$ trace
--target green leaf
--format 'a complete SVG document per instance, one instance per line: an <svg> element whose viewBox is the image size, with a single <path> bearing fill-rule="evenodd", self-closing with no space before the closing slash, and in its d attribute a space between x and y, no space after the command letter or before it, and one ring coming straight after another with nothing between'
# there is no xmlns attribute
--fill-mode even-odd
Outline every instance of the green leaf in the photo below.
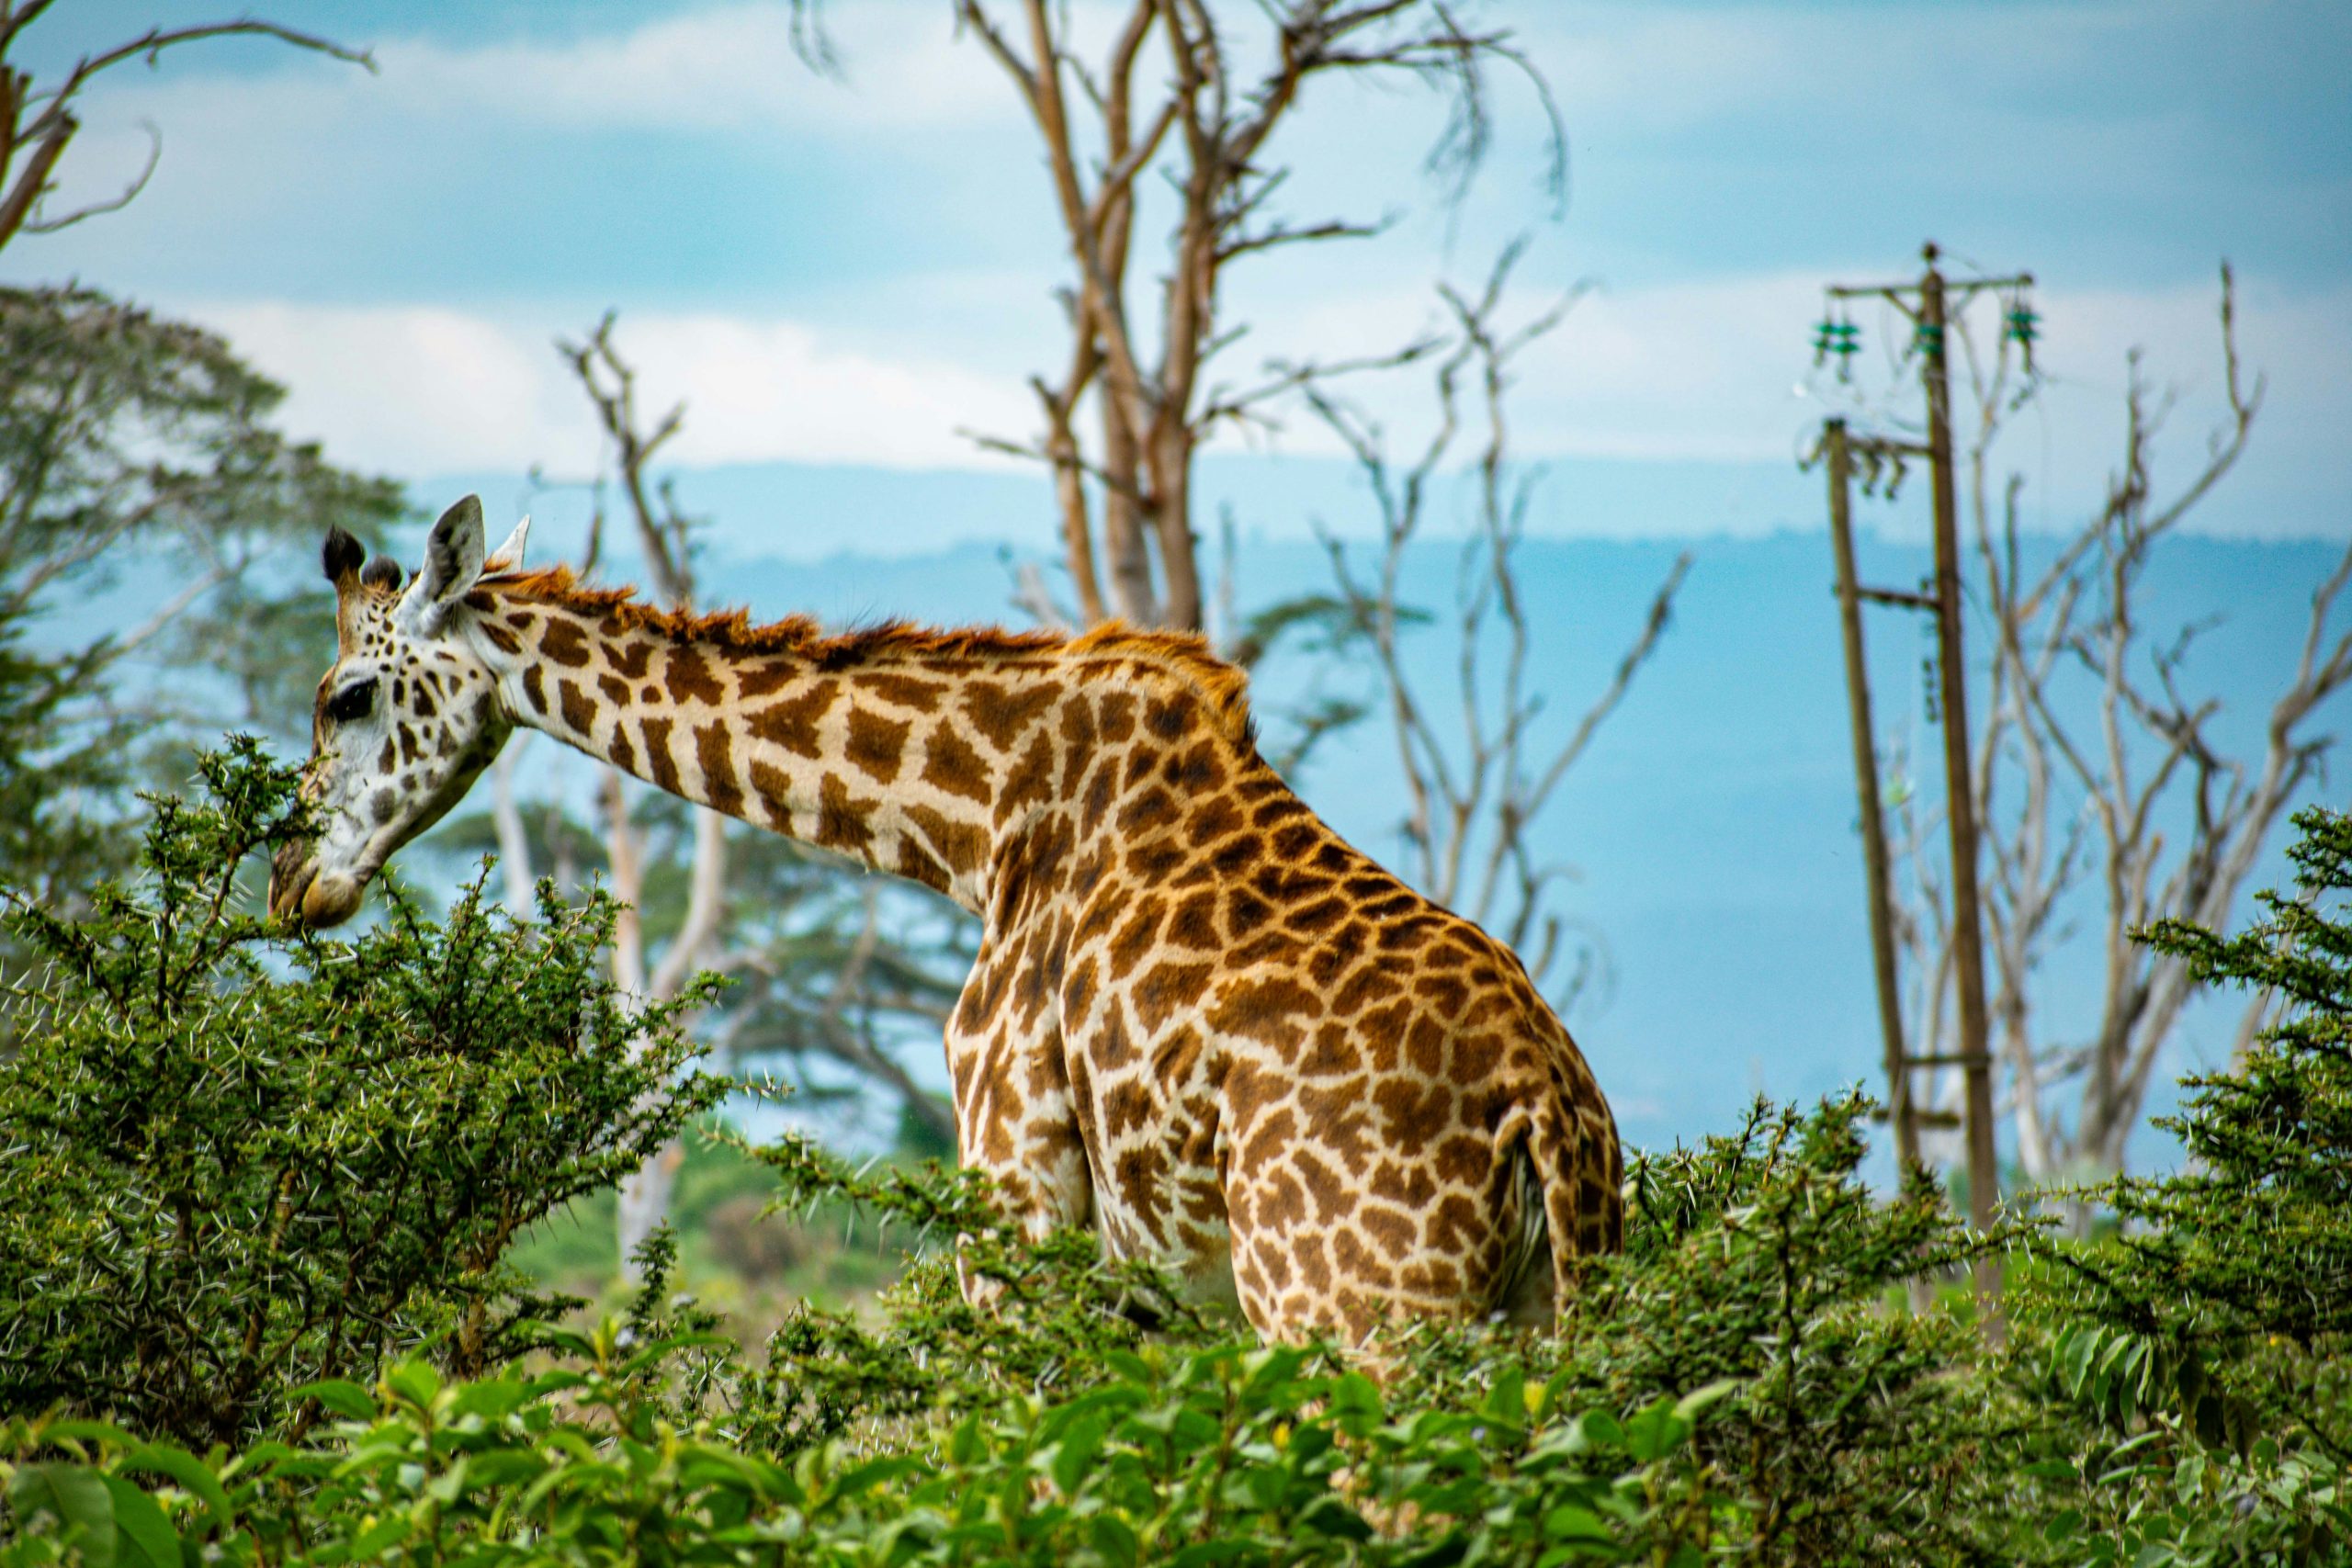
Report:
<svg viewBox="0 0 2352 1568"><path fill-rule="evenodd" d="M1056 1485L1065 1497L1076 1497L1087 1472L1100 1452L1106 1434L1106 1425L1098 1417L1087 1417L1077 1422L1062 1438L1052 1459L1051 1473Z"/></svg>
<svg viewBox="0 0 2352 1568"><path fill-rule="evenodd" d="M1544 1534L1550 1539L1604 1540L1612 1539L1604 1521L1591 1509L1574 1504L1563 1504L1549 1510L1544 1515L1543 1527Z"/></svg>
<svg viewBox="0 0 2352 1568"><path fill-rule="evenodd" d="M107 1421L84 1418L59 1421L48 1424L41 1428L42 1434L49 1440L71 1439L87 1442L98 1442L124 1449L137 1447L140 1439L119 1427Z"/></svg>
<svg viewBox="0 0 2352 1568"><path fill-rule="evenodd" d="M1612 1414L1604 1410L1592 1410L1580 1413L1570 1426L1569 1447L1573 1453L1595 1449L1625 1447L1627 1439L1624 1429Z"/></svg>
<svg viewBox="0 0 2352 1568"><path fill-rule="evenodd" d="M1479 1406L1480 1414L1497 1424L1515 1428L1523 1427L1527 1419L1526 1382L1523 1371L1516 1366L1507 1366L1496 1380Z"/></svg>
<svg viewBox="0 0 2352 1568"><path fill-rule="evenodd" d="M1329 1397L1330 1408L1335 1415L1350 1415L1376 1421L1381 1418L1384 1404L1379 1387L1362 1372L1351 1370L1340 1377L1333 1385Z"/></svg>
<svg viewBox="0 0 2352 1568"><path fill-rule="evenodd" d="M2079 1532L2084 1517L2077 1508L2068 1507L2062 1510L2046 1523L2041 1533L2046 1543L2053 1545L2061 1544Z"/></svg>
<svg viewBox="0 0 2352 1568"><path fill-rule="evenodd" d="M886 1458L868 1461L852 1467L835 1477L828 1489L829 1497L837 1500L849 1498L905 1475L919 1472L926 1468L921 1461L909 1458Z"/></svg>
<svg viewBox="0 0 2352 1568"><path fill-rule="evenodd" d="M1673 1407L1673 1413L1677 1417L1695 1425L1698 1416L1709 1407L1737 1391L1743 1380L1723 1379L1704 1385L1685 1394Z"/></svg>
<svg viewBox="0 0 2352 1568"><path fill-rule="evenodd" d="M345 1551L345 1561L365 1562L382 1556L389 1548L412 1533L410 1520L405 1514L392 1513L366 1528L349 1542Z"/></svg>
<svg viewBox="0 0 2352 1568"><path fill-rule="evenodd" d="M1663 1397L1640 1411L1625 1425L1626 1450L1635 1458L1645 1462L1656 1461L1680 1446L1692 1431L1692 1423L1678 1415L1672 1404Z"/></svg>
<svg viewBox="0 0 2352 1568"><path fill-rule="evenodd" d="M446 1472L435 1477L423 1487L423 1494L427 1499L446 1505L453 1505L464 1492L469 1470L469 1457L461 1453Z"/></svg>
<svg viewBox="0 0 2352 1568"><path fill-rule="evenodd" d="M1337 1495L1326 1495L1318 1498L1299 1514L1299 1522L1302 1527L1321 1535L1359 1542L1372 1540L1376 1532L1359 1512Z"/></svg>
<svg viewBox="0 0 2352 1568"><path fill-rule="evenodd" d="M479 1416L489 1422L501 1422L531 1401L532 1390L516 1377L504 1376L460 1384L455 1392L451 1407L454 1415Z"/></svg>
<svg viewBox="0 0 2352 1568"><path fill-rule="evenodd" d="M342 1379L325 1379L305 1383L288 1391L288 1401L314 1399L323 1407L348 1420L371 1421L379 1415L378 1405L367 1390L356 1382Z"/></svg>
<svg viewBox="0 0 2352 1568"><path fill-rule="evenodd" d="M595 1349L591 1336L583 1331L535 1320L527 1320L516 1325L518 1335L526 1341L582 1360L593 1359Z"/></svg>
<svg viewBox="0 0 2352 1568"><path fill-rule="evenodd" d="M115 1561L125 1568L180 1568L183 1560L180 1539L156 1502L136 1484L118 1475L107 1474L101 1477L112 1500L115 1525L119 1534Z"/></svg>
<svg viewBox="0 0 2352 1568"><path fill-rule="evenodd" d="M951 1463L960 1466L968 1466L978 1459L982 1450L982 1439L978 1416L965 1417L951 1433L948 1444L948 1453Z"/></svg>
<svg viewBox="0 0 2352 1568"><path fill-rule="evenodd" d="M1112 1568L1136 1568L1139 1559L1139 1540L1132 1528L1116 1515L1105 1513L1095 1517L1090 1523L1090 1533L1095 1549Z"/></svg>
<svg viewBox="0 0 2352 1568"><path fill-rule="evenodd" d="M407 1360L387 1369L382 1375L382 1383L390 1393L407 1403L421 1408L429 1406L442 1389L440 1377L429 1364L419 1360Z"/></svg>
<svg viewBox="0 0 2352 1568"><path fill-rule="evenodd" d="M100 1473L86 1466L67 1461L51 1461L21 1466L8 1483L8 1499L20 1522L28 1522L39 1514L49 1513L58 1520L67 1540L79 1547L87 1568L114 1568L117 1540L112 1496Z"/></svg>
<svg viewBox="0 0 2352 1568"><path fill-rule="evenodd" d="M164 1475L204 1503L215 1530L225 1531L235 1527L236 1514L227 1492L210 1467L191 1453L169 1444L149 1444L124 1456L117 1466L118 1472L146 1471Z"/></svg>

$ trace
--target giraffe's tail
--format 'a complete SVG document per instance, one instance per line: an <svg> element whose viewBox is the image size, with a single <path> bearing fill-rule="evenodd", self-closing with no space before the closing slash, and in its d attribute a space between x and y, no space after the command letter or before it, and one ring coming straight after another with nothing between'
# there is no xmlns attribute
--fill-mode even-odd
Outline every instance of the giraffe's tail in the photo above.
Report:
<svg viewBox="0 0 2352 1568"><path fill-rule="evenodd" d="M1541 1085L1531 1106L1523 1158L1540 1192L1552 1269L1551 1314L1555 1321L1566 1313L1578 1287L1585 1260L1623 1247L1623 1156L1613 1121L1605 1104L1596 1100L1580 1107L1555 1080Z"/></svg>

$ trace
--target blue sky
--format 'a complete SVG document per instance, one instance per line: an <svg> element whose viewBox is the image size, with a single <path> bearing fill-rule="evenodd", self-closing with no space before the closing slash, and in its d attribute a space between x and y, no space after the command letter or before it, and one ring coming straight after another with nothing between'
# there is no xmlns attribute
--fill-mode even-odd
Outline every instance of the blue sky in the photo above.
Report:
<svg viewBox="0 0 2352 1568"><path fill-rule="evenodd" d="M1502 81L1497 152L1467 206L1451 213L1417 170L1436 111L1421 93L1326 84L1278 150L1294 163L1296 215L1401 213L1382 241L1295 254L1233 277L1231 312L1258 329L1238 356L1396 344L1429 317L1432 280L1476 274L1502 237L1534 223L1525 304L1584 279L1599 287L1525 370L1516 418L1524 451L1557 460L1569 480L1539 527L1629 536L1812 525L1815 491L1789 461L1824 404L1799 394L1822 281L1902 276L1929 235L1966 261L2038 275L2052 385L2011 446L2050 523L2089 502L2115 448L2125 350L2144 344L2152 376L2184 389L2176 444L2185 460L2212 404L2215 265L2236 264L2247 359L2270 376L2270 406L2244 470L2204 517L2220 532L2341 537L2352 524L2352 9L2299 3L1746 5L1676 0L1589 4L1487 4L1553 83L1572 145L1572 199L1559 222L1543 221L1541 134L1528 97ZM820 80L794 61L778 4L381 4L311 0L285 16L377 53L378 74L256 42L208 43L115 73L87 97L66 195L103 195L140 165L151 123L164 140L155 181L129 211L10 246L0 273L12 281L74 276L214 324L294 390L288 421L345 460L416 479L592 467L594 431L548 342L616 307L651 398L691 398L677 459L691 471L817 464L890 491L892 472L995 474L893 536L850 514L797 520L788 548L906 548L1002 533L1004 469L958 432L1030 433L1026 374L1056 360L1055 248L1042 169L1009 91L939 0L831 0L848 80ZM44 71L146 26L153 6L78 0L32 29L26 62ZM1295 425L1270 448L1311 478L1330 449ZM1294 533L1321 503L1282 500L1250 523Z"/></svg>

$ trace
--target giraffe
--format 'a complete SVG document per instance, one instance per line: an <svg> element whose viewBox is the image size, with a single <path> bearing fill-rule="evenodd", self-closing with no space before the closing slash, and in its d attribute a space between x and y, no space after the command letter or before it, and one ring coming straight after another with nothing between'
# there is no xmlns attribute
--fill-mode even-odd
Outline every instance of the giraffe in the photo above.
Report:
<svg viewBox="0 0 2352 1568"><path fill-rule="evenodd" d="M1580 1052L1508 948L1411 890L1328 828L1254 750L1243 677L1192 636L1104 626L1078 636L882 625L830 636L806 616L754 626L742 613L689 617L522 563L527 520L498 551L486 553L480 502L469 496L438 519L414 579L335 530L323 555L337 597L338 657L319 685L304 791L316 808L316 839L280 850L270 878L272 912L325 928L350 917L388 857L456 804L517 725L532 727L688 800L935 888L984 921L978 959L944 1032L962 1161L986 1172L1024 1230L1091 1225L1110 1255L1150 1258L1193 1301L1235 1303L1262 1337L1363 1339L1398 1316L1500 1314L1541 1324L1570 1298L1580 1260L1621 1244L1621 1151L1611 1111Z"/></svg>

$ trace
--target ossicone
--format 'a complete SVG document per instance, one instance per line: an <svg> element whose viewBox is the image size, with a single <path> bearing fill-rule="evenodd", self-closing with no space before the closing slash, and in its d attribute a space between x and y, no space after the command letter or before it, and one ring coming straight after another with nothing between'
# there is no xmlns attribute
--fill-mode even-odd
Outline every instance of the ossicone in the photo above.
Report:
<svg viewBox="0 0 2352 1568"><path fill-rule="evenodd" d="M366 551L357 539L338 525L331 528L326 539L322 554L323 573L328 581L340 586L360 570L366 558Z"/></svg>

